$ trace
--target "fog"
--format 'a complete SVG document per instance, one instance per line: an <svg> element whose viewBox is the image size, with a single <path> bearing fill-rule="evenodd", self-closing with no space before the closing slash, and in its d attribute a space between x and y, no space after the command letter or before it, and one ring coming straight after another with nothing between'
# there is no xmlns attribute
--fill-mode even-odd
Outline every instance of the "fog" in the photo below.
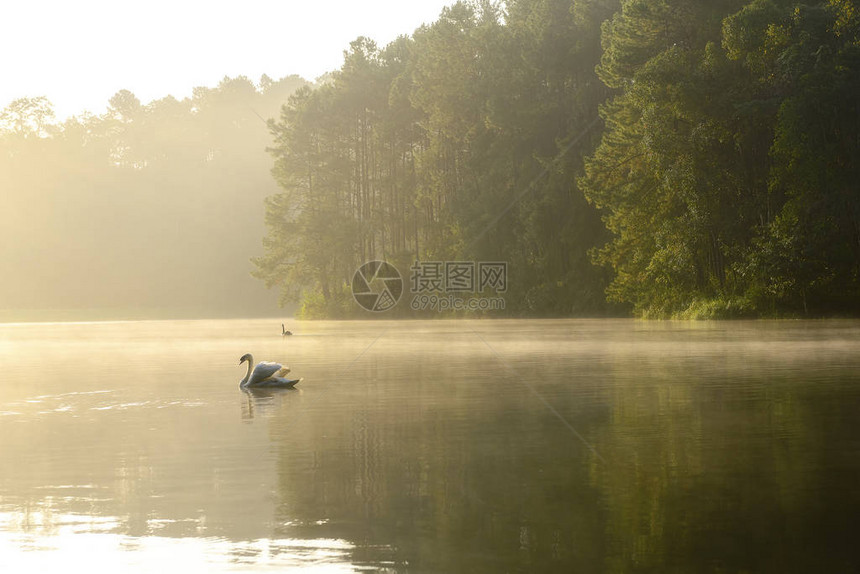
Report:
<svg viewBox="0 0 860 574"><path fill-rule="evenodd" d="M261 251L265 197L278 191L271 175L270 136L265 120L275 116L292 91L306 82L295 75L276 82L266 77L255 83L243 77L223 80L216 88L195 88L193 97L180 101L171 97L143 104L129 91L118 92L110 101L107 115L73 118L61 124L52 122L50 103L43 98L19 99L2 112L0 131L0 320L63 320L128 318L256 316L277 314L276 296L250 275L250 258Z"/></svg>

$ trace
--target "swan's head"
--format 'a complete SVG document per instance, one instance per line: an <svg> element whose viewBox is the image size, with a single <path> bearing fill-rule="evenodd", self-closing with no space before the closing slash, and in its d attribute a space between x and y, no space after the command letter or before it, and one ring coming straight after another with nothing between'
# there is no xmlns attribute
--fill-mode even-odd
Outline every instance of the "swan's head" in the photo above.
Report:
<svg viewBox="0 0 860 574"><path fill-rule="evenodd" d="M252 358L251 354L246 354L241 357L239 361L239 365L240 365L246 361L251 362Z"/></svg>

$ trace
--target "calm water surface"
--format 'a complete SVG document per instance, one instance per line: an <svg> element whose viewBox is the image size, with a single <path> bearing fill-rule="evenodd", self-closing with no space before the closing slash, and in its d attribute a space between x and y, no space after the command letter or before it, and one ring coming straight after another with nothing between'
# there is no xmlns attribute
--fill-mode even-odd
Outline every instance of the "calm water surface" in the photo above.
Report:
<svg viewBox="0 0 860 574"><path fill-rule="evenodd" d="M860 569L856 537L860 523L860 322L656 323L621 321L293 322L294 337L280 338L280 320L0 325L0 572L61 571L85 565L90 572L273 571L291 567L328 571L494 572L844 572ZM238 389L238 358L245 353L289 364L304 380L297 390L248 394Z"/></svg>

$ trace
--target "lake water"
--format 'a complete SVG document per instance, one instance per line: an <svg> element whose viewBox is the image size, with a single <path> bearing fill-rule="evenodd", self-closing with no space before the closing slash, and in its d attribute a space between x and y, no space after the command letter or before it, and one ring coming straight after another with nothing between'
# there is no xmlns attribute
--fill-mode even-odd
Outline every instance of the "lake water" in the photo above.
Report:
<svg viewBox="0 0 860 574"><path fill-rule="evenodd" d="M294 322L292 337L280 337L280 320L0 324L0 572L50 572L85 569L91 572L276 571L291 567L327 571L461 572L843 572L860 569L860 323L847 321L686 323L615 320L374 322ZM302 381L296 390L249 394L236 387L245 370L236 363L245 352L289 365Z"/></svg>

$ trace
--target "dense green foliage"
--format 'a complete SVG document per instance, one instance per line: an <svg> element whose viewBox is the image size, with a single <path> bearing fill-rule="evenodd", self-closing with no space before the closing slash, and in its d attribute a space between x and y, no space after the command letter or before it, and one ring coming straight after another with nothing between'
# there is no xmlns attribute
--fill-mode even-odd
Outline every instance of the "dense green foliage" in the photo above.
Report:
<svg viewBox="0 0 860 574"><path fill-rule="evenodd" d="M604 29L607 49L600 66L601 78L623 90L602 108L607 127L601 144L589 162L581 184L588 198L606 211L606 222L614 239L597 254L597 260L617 271L608 293L611 299L632 303L639 314L654 316L717 316L850 313L860 312L860 198L857 175L858 161L860 74L859 14L850 1L805 3L759 0L749 3L624 2L622 9ZM630 28L641 34L631 41Z"/></svg>
<svg viewBox="0 0 860 574"><path fill-rule="evenodd" d="M386 259L406 271L414 260L506 260L511 268L507 310L513 314L603 314L630 308L639 316L712 317L860 313L860 198L857 175L860 129L860 13L852 0L809 2L722 0L511 0L501 5L483 2L458 3L445 10L437 21L381 49L363 37L349 46L343 66L322 88L300 90L273 123L275 175L283 191L268 199L266 253L256 260L258 277L281 288L283 301L303 300L307 315L343 315L353 308L347 290L353 271L366 259Z"/></svg>
<svg viewBox="0 0 860 574"><path fill-rule="evenodd" d="M276 115L291 93L306 82L295 76L275 81L264 76L257 86L246 78L225 78L216 88L195 88L192 97L180 101L170 96L144 105L127 89L116 93L103 116L83 115L60 122L54 118L51 104L44 97L17 99L0 113L0 319L27 319L271 315L277 303L250 274L249 258L259 251L263 234L263 199L278 191L269 174L270 158L264 151L271 141L265 119Z"/></svg>
<svg viewBox="0 0 860 574"><path fill-rule="evenodd" d="M352 274L364 261L376 258L391 261L406 275L414 260L508 261L509 265L508 310L515 313L568 315L605 312L606 271L591 264L587 250L608 238L598 213L575 186L583 156L593 150L598 134L597 109L609 92L593 71L600 52L599 22L611 15L613 3L542 0L508 3L505 13L490 3L452 5L437 21L381 49L363 37L351 44L342 68L322 88L297 92L274 127L275 176L285 191L269 199L267 253L257 260L258 275L270 285L280 285L285 300L303 298L307 315L343 315L356 309L347 290Z"/></svg>

